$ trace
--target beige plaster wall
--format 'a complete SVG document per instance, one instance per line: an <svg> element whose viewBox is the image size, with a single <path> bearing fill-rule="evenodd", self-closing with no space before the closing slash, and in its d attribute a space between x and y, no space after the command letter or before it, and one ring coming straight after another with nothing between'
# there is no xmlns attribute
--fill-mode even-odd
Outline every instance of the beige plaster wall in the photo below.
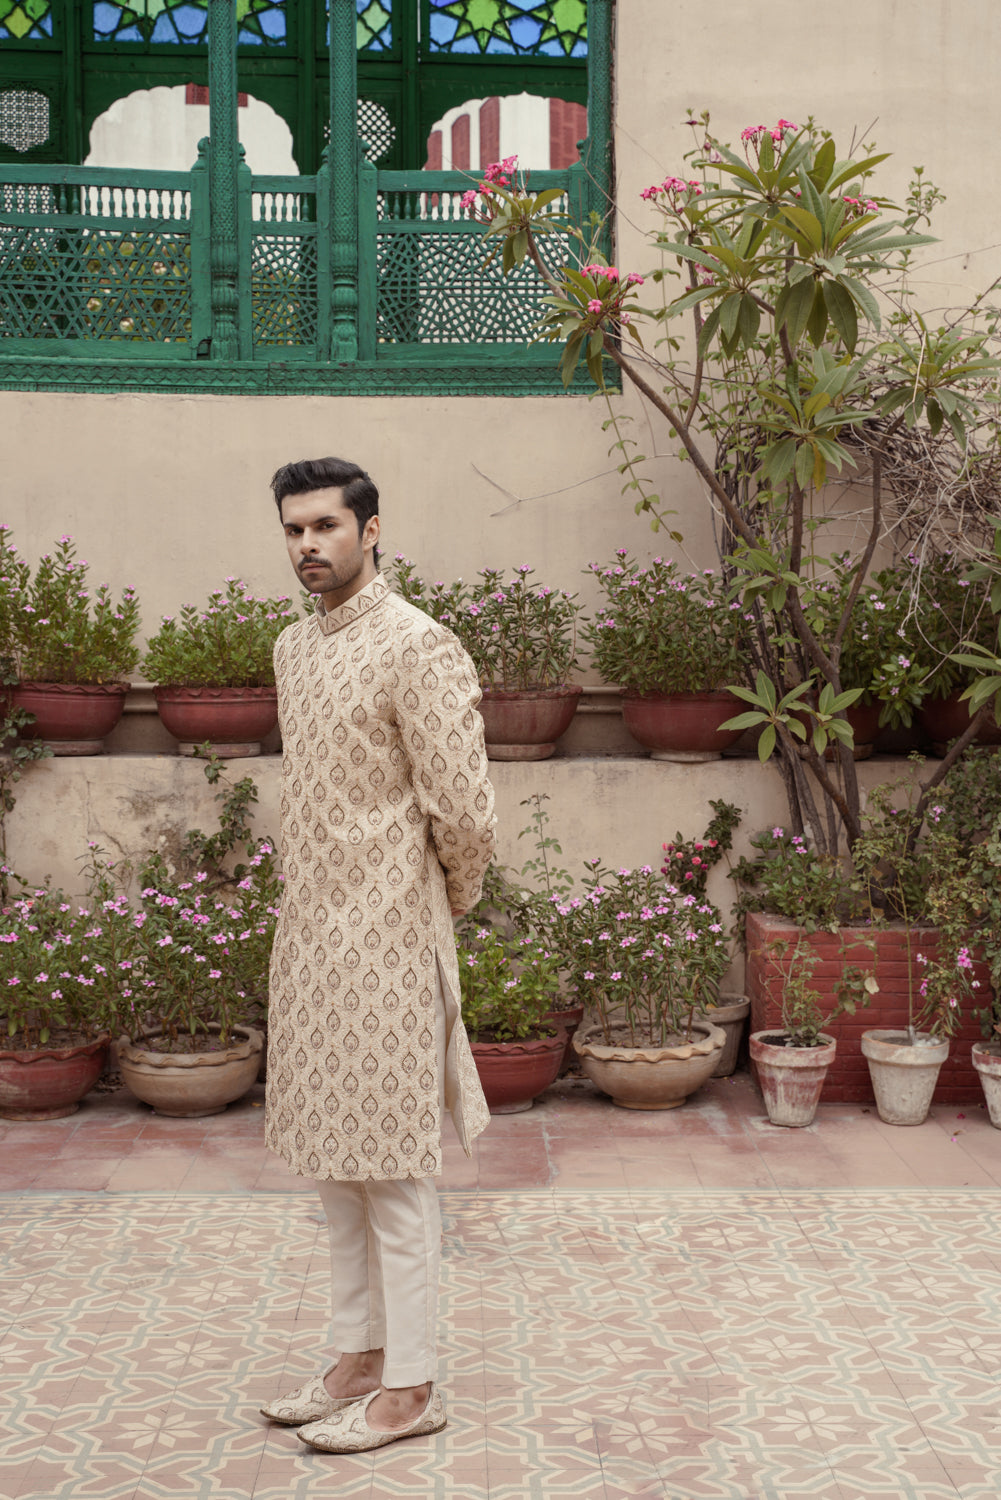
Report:
<svg viewBox="0 0 1001 1500"><path fill-rule="evenodd" d="M147 629L185 602L198 602L228 574L243 577L259 592L298 594L268 486L273 471L286 461L335 453L366 465L380 487L384 557L403 552L433 578L471 577L483 566L513 567L530 561L542 582L586 592L588 560L605 560L618 545L651 549L656 539L620 497L621 479L607 453L610 438L600 429L604 408L584 397L522 399L261 397L57 394L0 392L0 429L5 435L0 511L25 555L35 559L64 531L72 535L92 568L90 580L137 587ZM651 465L666 489L678 464ZM711 561L711 542L704 538L701 553Z"/></svg>
<svg viewBox="0 0 1001 1500"><path fill-rule="evenodd" d="M0 392L0 430L5 438L0 510L26 554L35 558L64 529L76 537L96 579L139 588L148 629L183 602L199 600L228 574L242 576L263 592L294 590L267 488L268 477L285 460L334 452L353 457L368 467L382 489L385 552L403 551L434 577L469 576L485 565L535 564L541 580L594 596L582 568L622 544L648 556L672 547L633 514L601 428L605 405L585 398L470 399L72 395ZM621 0L617 8L616 147L620 208L618 257L623 266L650 269L644 237L655 216L637 196L644 185L680 168L690 142L686 110L708 108L721 135L736 141L744 124L814 115L844 143L854 133L893 153L880 179L901 195L918 161L949 198L936 226L943 243L921 253L914 286L925 305L938 308L969 297L1001 271L1001 246L978 144L1001 136L1001 97L992 74L1001 41L1001 13L991 0L883 0L877 5L850 0L828 10L777 0L765 11L748 0L730 0L714 10L664 5L664 0ZM667 431L652 427L628 392L621 404L653 485L676 515L689 558L698 567L714 562L710 513L696 474L672 458Z"/></svg>

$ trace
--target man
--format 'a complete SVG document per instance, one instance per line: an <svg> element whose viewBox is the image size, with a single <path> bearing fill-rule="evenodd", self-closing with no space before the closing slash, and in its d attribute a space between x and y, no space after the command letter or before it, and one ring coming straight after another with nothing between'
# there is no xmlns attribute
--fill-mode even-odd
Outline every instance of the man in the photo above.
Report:
<svg viewBox="0 0 1001 1500"><path fill-rule="evenodd" d="M284 752L281 810L284 893L271 967L266 1142L296 1174L316 1180L328 1221L334 1307L331 1339L341 1356L323 1375L262 1410L267 1417L302 1426L298 1436L326 1452L360 1451L445 1427L445 1416L435 1380L435 1333L441 1224L433 1176L441 1172L441 1113L448 1107L465 1150L489 1119L458 1010L459 982L451 918L475 905L494 846L493 795L488 781L477 679L472 663L449 631L389 591L377 568L378 492L368 475L353 463L330 458L287 465L271 481L291 561L306 590L318 596L313 617L290 626L276 644L275 661Z"/></svg>

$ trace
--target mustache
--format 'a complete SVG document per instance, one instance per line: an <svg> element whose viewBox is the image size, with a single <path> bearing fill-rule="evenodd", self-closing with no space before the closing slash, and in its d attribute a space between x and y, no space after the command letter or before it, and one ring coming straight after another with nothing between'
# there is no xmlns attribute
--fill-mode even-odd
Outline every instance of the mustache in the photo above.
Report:
<svg viewBox="0 0 1001 1500"><path fill-rule="evenodd" d="M307 559L299 565L297 570L301 573L309 568L329 568L329 563L319 559Z"/></svg>

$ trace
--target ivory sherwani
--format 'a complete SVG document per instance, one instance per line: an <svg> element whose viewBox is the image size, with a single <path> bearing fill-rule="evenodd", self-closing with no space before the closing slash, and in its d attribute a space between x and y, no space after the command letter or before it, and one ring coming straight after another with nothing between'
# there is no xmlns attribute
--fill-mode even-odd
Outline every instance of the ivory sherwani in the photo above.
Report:
<svg viewBox="0 0 1001 1500"><path fill-rule="evenodd" d="M494 845L493 793L488 781L476 670L450 631L395 595L379 576L345 604L328 614L319 600L314 617L284 630L275 649L275 664L284 752L281 815L284 893L271 964L266 1140L296 1174L319 1179L382 1180L433 1175L441 1172L439 1082L435 1054L435 964L440 965L448 1026L444 1095L466 1152L489 1118L458 1009L459 984L450 908L465 910L475 904Z"/></svg>

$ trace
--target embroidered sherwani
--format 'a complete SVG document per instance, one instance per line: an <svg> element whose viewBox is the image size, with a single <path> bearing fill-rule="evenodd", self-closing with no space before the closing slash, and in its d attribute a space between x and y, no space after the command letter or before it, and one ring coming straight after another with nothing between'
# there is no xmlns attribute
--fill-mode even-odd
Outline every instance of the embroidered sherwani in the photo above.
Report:
<svg viewBox="0 0 1001 1500"><path fill-rule="evenodd" d="M489 1119L459 1012L459 980L450 909L466 910L476 902L494 846L493 794L488 781L476 670L452 633L394 594L380 576L329 614L318 600L314 617L288 627L276 642L275 665L284 753L281 804L281 849L285 886L271 965L265 1142L296 1174L318 1179L377 1181L433 1175L441 1171L439 1083L435 1049L435 979L440 968L448 1028L444 1096L465 1150Z"/></svg>

